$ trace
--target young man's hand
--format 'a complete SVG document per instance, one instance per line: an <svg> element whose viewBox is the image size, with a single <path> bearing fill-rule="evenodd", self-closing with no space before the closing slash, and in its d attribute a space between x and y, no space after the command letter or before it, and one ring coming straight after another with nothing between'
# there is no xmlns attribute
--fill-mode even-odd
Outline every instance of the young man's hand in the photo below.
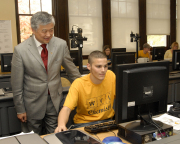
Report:
<svg viewBox="0 0 180 144"><path fill-rule="evenodd" d="M67 129L66 125L68 121L70 113L71 113L71 109L65 106L64 105L60 112L58 118L58 126L55 130L54 132L56 133L64 131L68 130Z"/></svg>
<svg viewBox="0 0 180 144"><path fill-rule="evenodd" d="M60 126L56 128L54 132L54 133L63 132L61 131L66 131L67 130L66 126Z"/></svg>

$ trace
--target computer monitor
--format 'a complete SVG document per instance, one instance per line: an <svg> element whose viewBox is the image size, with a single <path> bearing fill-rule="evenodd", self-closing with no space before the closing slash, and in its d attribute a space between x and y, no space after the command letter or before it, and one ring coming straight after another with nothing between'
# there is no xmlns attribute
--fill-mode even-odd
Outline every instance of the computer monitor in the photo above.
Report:
<svg viewBox="0 0 180 144"><path fill-rule="evenodd" d="M126 52L126 48L112 48L111 51L111 57L110 61L111 59L111 63L112 65L113 53L120 52Z"/></svg>
<svg viewBox="0 0 180 144"><path fill-rule="evenodd" d="M159 60L164 60L165 48L166 47L153 47L152 56L152 60L156 60L161 61Z"/></svg>
<svg viewBox="0 0 180 144"><path fill-rule="evenodd" d="M180 70L180 50L173 50L172 63L172 69L175 70Z"/></svg>
<svg viewBox="0 0 180 144"><path fill-rule="evenodd" d="M1 54L1 72L11 72L11 64L13 53L3 53L5 54Z"/></svg>
<svg viewBox="0 0 180 144"><path fill-rule="evenodd" d="M78 50L70 50L70 55L73 60L73 63L77 66L79 66L78 54Z"/></svg>
<svg viewBox="0 0 180 144"><path fill-rule="evenodd" d="M115 72L115 66L118 64L124 64L131 63L135 63L135 52L114 52L113 51L111 60L112 66L112 71Z"/></svg>
<svg viewBox="0 0 180 144"><path fill-rule="evenodd" d="M147 131L157 129L152 121L151 116L161 114L167 112L167 101L168 93L169 71L169 61L160 61L162 62L141 63L121 65L116 65L116 89L115 112L115 121L117 124L131 121L136 120L140 118L142 122L133 122L125 126L128 130L137 131ZM158 125L162 126L162 123L158 123Z"/></svg>
<svg viewBox="0 0 180 144"><path fill-rule="evenodd" d="M126 52L126 48L112 48L111 50L111 54L113 52Z"/></svg>

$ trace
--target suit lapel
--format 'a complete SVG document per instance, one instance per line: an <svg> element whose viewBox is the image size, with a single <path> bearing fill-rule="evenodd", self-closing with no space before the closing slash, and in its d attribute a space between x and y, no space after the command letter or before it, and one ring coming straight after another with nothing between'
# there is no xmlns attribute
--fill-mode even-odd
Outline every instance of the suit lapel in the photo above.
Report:
<svg viewBox="0 0 180 144"><path fill-rule="evenodd" d="M55 53L56 47L54 40L55 42L55 40L53 36L48 45L48 69L49 67L49 66L52 61L52 59Z"/></svg>
<svg viewBox="0 0 180 144"><path fill-rule="evenodd" d="M28 46L30 46L28 48L29 50L38 62L45 68L44 64L39 53L34 40L33 37L30 37L30 41Z"/></svg>

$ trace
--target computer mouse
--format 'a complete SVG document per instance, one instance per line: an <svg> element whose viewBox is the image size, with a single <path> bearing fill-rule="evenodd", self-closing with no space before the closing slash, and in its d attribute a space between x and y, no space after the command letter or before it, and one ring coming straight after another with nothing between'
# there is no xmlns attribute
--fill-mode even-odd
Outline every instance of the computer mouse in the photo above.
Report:
<svg viewBox="0 0 180 144"><path fill-rule="evenodd" d="M124 143L123 143L121 139L118 137L114 136L111 136L104 138L102 142L106 144L126 144Z"/></svg>

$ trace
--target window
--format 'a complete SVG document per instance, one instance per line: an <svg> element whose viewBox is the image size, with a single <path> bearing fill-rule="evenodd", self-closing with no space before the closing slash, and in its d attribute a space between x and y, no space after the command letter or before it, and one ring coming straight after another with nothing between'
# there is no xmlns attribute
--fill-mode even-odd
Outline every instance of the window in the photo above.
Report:
<svg viewBox="0 0 180 144"><path fill-rule="evenodd" d="M176 12L176 41L179 42L180 42L180 32L179 34L180 28L180 0L175 1L177 2L177 6L176 9L177 7Z"/></svg>
<svg viewBox="0 0 180 144"><path fill-rule="evenodd" d="M166 35L147 35L147 43L151 45L152 47L157 46L166 46L167 42L166 39Z"/></svg>
<svg viewBox="0 0 180 144"><path fill-rule="evenodd" d="M16 0L17 10L17 17L18 25L17 23L18 30L17 28L18 39L18 43L22 42L28 38L29 38L32 33L31 27L30 24L30 19L33 14L39 11L45 11L51 14L52 14L52 0Z"/></svg>
<svg viewBox="0 0 180 144"><path fill-rule="evenodd" d="M146 31L147 35L170 35L170 0L147 0L146 2L146 6L147 12L146 10L147 19L146 21L147 27Z"/></svg>
<svg viewBox="0 0 180 144"><path fill-rule="evenodd" d="M83 47L82 52L83 50L83 55L89 55L91 51L98 50L102 51L103 40L102 39L102 16L101 0L68 0L69 18L69 30L71 31L73 25L74 25L78 26L80 29L81 27L83 31L82 35L88 38L86 42L85 40L83 43ZM73 29L76 30L78 28L74 26Z"/></svg>
<svg viewBox="0 0 180 144"><path fill-rule="evenodd" d="M111 20L112 38L112 48L126 48L126 51L129 52L133 51L132 52L136 51L136 43L134 43L130 42L130 36L131 30L134 34L139 33L139 23L138 4L138 0L111 0Z"/></svg>

